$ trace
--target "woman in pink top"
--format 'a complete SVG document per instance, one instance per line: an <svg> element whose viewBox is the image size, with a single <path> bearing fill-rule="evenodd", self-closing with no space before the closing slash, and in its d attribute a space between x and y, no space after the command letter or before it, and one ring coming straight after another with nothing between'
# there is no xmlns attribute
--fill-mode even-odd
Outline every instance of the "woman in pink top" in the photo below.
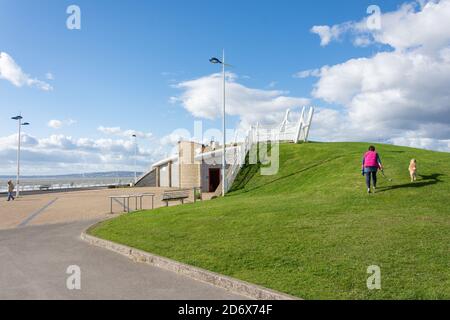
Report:
<svg viewBox="0 0 450 320"><path fill-rule="evenodd" d="M362 162L362 173L366 178L366 182L368 193L371 193L371 179L373 182L373 188L375 193L377 182L377 172L379 169L383 170L381 159L374 146L370 146L369 151L364 154Z"/></svg>

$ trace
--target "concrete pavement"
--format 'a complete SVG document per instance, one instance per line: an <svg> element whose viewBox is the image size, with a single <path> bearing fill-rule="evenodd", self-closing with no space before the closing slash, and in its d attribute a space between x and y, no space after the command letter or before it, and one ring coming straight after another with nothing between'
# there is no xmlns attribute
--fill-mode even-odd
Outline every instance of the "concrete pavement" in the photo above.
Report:
<svg viewBox="0 0 450 320"><path fill-rule="evenodd" d="M151 193L155 194L154 203L154 207L160 207L165 205L162 201L163 188L126 188L122 189L105 189L64 192L49 192L41 194L37 194L25 195L14 201L7 202L5 197L0 197L0 230L14 228L21 226L43 225L50 224L71 222L96 219L107 217L110 211L110 203L109 196L115 195ZM143 202L143 209L150 209L152 205L150 198L146 197ZM115 213L119 213L123 210L123 206L113 201L113 209ZM135 209L135 201L130 199L130 207L132 211ZM178 203L173 203L170 205L178 205Z"/></svg>
<svg viewBox="0 0 450 320"><path fill-rule="evenodd" d="M149 193L155 193L154 207L162 206L162 188L128 188L126 189L107 189L66 192L55 192L25 195L13 202L6 202L4 197L0 197L0 299L172 299L242 299L224 290L169 271L146 265L135 263L127 258L107 250L92 246L80 239L81 232L92 224L109 216L110 204L108 196L113 195ZM68 290L66 284L67 279L70 275L65 273L70 265L78 265L81 269L81 290ZM150 199L146 198L144 202L144 208L151 208ZM114 202L115 212L120 212L123 207ZM130 205L134 211L134 204L132 200Z"/></svg>
<svg viewBox="0 0 450 320"><path fill-rule="evenodd" d="M88 245L80 239L80 233L87 227L95 222L95 220L24 227L0 231L0 299L162 299L166 300L189 299L199 300L206 299L243 299L243 297L232 294L224 290L168 271L142 264L136 263L122 256L106 250ZM66 271L70 265L78 265L81 269L81 290L67 290L66 281L69 276Z"/></svg>

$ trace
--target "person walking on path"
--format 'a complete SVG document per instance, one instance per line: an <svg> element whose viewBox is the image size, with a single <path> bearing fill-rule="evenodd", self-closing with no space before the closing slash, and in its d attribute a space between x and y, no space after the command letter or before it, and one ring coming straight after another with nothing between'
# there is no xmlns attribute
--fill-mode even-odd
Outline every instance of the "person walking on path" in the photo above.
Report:
<svg viewBox="0 0 450 320"><path fill-rule="evenodd" d="M376 191L377 183L377 174L378 170L383 170L382 162L379 155L376 151L376 148L373 146L369 146L369 151L364 154L362 162L362 173L366 179L367 191L370 195L371 191L371 179L372 181L374 193Z"/></svg>
<svg viewBox="0 0 450 320"><path fill-rule="evenodd" d="M8 197L7 201L11 201L12 200L14 201L15 199L13 195L13 194L15 187L12 181L10 179L8 182Z"/></svg>

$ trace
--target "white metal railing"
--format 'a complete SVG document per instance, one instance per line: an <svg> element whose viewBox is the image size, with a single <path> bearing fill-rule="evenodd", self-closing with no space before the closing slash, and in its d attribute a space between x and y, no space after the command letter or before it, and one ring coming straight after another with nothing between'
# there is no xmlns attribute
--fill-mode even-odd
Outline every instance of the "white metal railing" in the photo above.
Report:
<svg viewBox="0 0 450 320"><path fill-rule="evenodd" d="M310 107L307 115L307 109L304 107L298 122L289 122L289 118L290 110L287 110L285 117L282 123L274 126L260 125L259 123L255 126L251 127L243 141L233 148L227 148L227 171L225 188L227 193L229 191L238 173L245 163L246 158L249 153L258 143L272 141L272 142L287 141L291 141L295 143L302 141L307 142L314 113L314 108Z"/></svg>
<svg viewBox="0 0 450 320"><path fill-rule="evenodd" d="M36 181L22 183L19 187L21 192L24 191L41 191L44 186L47 190L77 189L90 188L128 185L134 181L134 177L132 178L109 179L94 181L87 181L83 182L79 181L75 182L58 182L46 180L40 180L36 179ZM1 186L0 191L1 193L7 192L7 187Z"/></svg>

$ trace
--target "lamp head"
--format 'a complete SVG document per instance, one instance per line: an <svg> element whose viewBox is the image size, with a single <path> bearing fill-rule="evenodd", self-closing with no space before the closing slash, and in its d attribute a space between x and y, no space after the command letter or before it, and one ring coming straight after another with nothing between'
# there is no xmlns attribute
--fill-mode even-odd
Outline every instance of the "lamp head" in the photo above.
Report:
<svg viewBox="0 0 450 320"><path fill-rule="evenodd" d="M26 122L22 123L22 126L28 126L31 124L29 122Z"/></svg>
<svg viewBox="0 0 450 320"><path fill-rule="evenodd" d="M209 61L214 64L222 64L222 61L221 61L217 58L214 57L209 60Z"/></svg>
<svg viewBox="0 0 450 320"><path fill-rule="evenodd" d="M19 115L19 116L12 117L11 119L16 120L24 119L23 118L23 117Z"/></svg>

